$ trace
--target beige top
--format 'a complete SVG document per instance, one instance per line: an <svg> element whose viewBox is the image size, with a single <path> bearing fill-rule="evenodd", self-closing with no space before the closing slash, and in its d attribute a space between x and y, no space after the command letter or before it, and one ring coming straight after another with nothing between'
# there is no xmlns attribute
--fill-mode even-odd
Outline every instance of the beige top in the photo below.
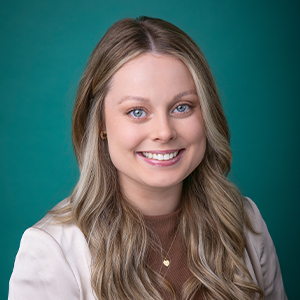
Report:
<svg viewBox="0 0 300 300"><path fill-rule="evenodd" d="M89 250L84 236L78 227L73 224L53 224L51 215L47 215L33 227L26 230L22 238L9 285L9 300L55 300L59 299L68 300L96 300L91 287L89 267L91 259ZM278 260L274 246L265 224L255 204L250 200L245 202L254 225L261 235L254 235L245 231L246 246L245 255L246 264L254 280L263 290L265 294L265 300L283 300L287 299L284 289ZM184 261L184 251L179 251L177 259L170 250L170 265L165 277L172 282L184 282L189 275L188 271L183 267L181 262ZM169 240L161 237L162 249L168 249ZM177 237L172 247L181 247ZM154 259L153 266L159 261L150 254L148 259ZM64 205L69 199L65 199L58 205ZM165 217L175 217L172 214Z"/></svg>

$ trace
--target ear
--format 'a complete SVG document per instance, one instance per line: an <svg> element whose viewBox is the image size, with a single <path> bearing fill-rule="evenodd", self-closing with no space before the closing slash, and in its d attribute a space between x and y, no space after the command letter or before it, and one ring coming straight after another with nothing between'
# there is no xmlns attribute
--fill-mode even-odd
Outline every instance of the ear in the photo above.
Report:
<svg viewBox="0 0 300 300"><path fill-rule="evenodd" d="M101 139L104 140L107 138L107 134L106 131L101 131L100 134Z"/></svg>

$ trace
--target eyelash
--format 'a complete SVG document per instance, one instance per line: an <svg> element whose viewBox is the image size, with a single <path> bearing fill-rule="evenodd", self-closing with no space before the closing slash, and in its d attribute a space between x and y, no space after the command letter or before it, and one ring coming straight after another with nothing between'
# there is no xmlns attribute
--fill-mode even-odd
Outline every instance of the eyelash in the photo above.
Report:
<svg viewBox="0 0 300 300"><path fill-rule="evenodd" d="M147 115L147 113L145 109L141 107L134 107L125 113L129 116L135 119L139 120L145 118ZM176 112L179 114L183 114L187 113L194 108L194 106L188 103L180 103L176 105L176 107L171 111L173 112L181 106L186 106L186 110L182 112ZM138 110L145 113L145 116L138 117L133 115L133 112L137 111Z"/></svg>

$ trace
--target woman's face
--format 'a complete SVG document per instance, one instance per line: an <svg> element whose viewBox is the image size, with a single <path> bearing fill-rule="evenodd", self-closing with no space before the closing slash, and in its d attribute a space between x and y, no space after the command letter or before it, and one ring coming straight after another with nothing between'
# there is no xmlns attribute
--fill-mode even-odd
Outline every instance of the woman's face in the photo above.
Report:
<svg viewBox="0 0 300 300"><path fill-rule="evenodd" d="M118 171L121 187L128 192L140 189L154 190L176 188L182 185L183 180L197 167L203 158L206 147L206 138L201 110L193 78L185 65L178 59L172 56L153 54L148 53L134 58L119 69L112 78L110 89L105 99L105 114L107 138L111 160Z"/></svg>

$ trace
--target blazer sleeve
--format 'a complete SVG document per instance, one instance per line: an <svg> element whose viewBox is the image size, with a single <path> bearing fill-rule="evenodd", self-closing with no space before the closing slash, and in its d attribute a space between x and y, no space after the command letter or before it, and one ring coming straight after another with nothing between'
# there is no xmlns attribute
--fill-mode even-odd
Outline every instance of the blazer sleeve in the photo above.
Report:
<svg viewBox="0 0 300 300"><path fill-rule="evenodd" d="M55 300L59 299L70 300L80 299L80 295L79 286L68 262L60 246L54 238L48 233L39 228L28 228L23 235L18 253L16 257L15 263L9 286L9 300Z"/></svg>
<svg viewBox="0 0 300 300"><path fill-rule="evenodd" d="M283 283L281 271L275 247L265 222L264 221L259 210L255 204L251 199L247 198L248 202L252 208L250 214L254 227L257 231L259 235L248 234L249 240L245 242L249 247L249 252L253 268L257 276L258 283L264 292L265 300L287 300L287 298Z"/></svg>

